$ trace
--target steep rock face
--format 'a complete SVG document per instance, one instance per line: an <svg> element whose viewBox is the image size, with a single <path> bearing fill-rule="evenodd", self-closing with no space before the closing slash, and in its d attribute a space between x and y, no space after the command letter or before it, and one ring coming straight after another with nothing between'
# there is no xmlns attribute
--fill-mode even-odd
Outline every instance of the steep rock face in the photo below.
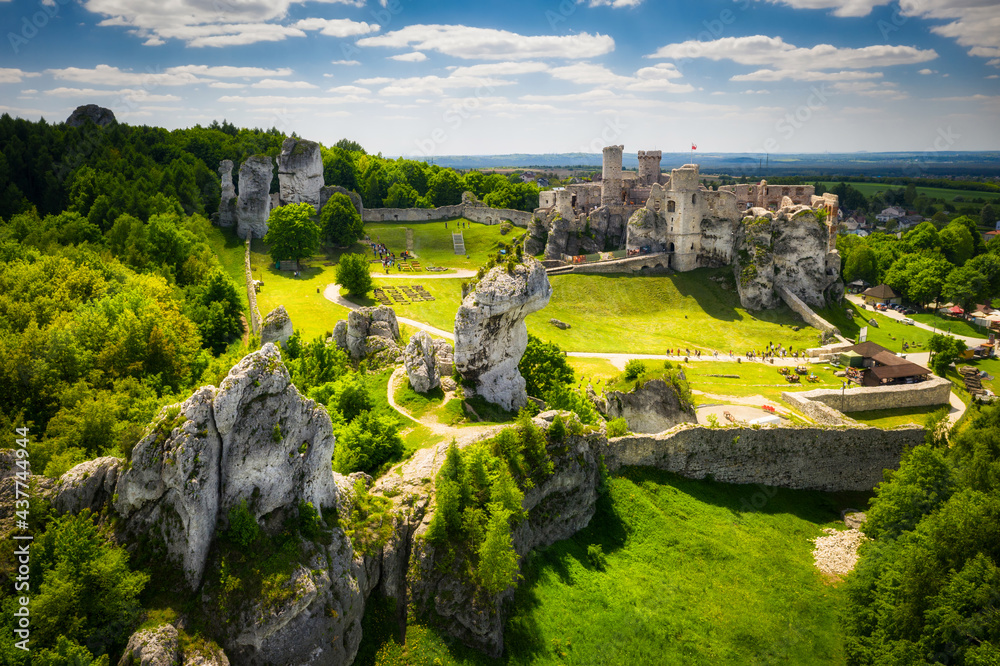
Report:
<svg viewBox="0 0 1000 666"><path fill-rule="evenodd" d="M703 267L710 267L714 268L731 265L733 259L735 230L736 224L734 219L714 218L703 218L700 224L701 234L700 251L698 257L698 266Z"/></svg>
<svg viewBox="0 0 1000 666"><path fill-rule="evenodd" d="M363 202L360 196L355 192L350 191L343 187L335 185L322 187L320 191L320 209L325 206L329 199L335 194L343 194L349 197L360 215L364 218L364 209Z"/></svg>
<svg viewBox="0 0 1000 666"><path fill-rule="evenodd" d="M573 217L565 217L557 211L548 213L548 231L545 249L545 259L559 259L564 255L574 256L582 254L593 254L603 249L603 236L598 238L589 224L589 219L581 219Z"/></svg>
<svg viewBox="0 0 1000 666"><path fill-rule="evenodd" d="M262 344L275 343L283 346L294 333L294 328L291 320L283 304L279 306L266 315L262 323L261 336L261 340Z"/></svg>
<svg viewBox="0 0 1000 666"><path fill-rule="evenodd" d="M527 517L516 525L512 533L514 547L521 564L530 551L570 537L589 523L595 512L600 475L596 452L599 448L590 441L591 437L567 437L566 442L548 448L554 464L554 473L526 492L522 506ZM415 538L410 565L410 599L421 612L431 613L447 632L469 646L495 657L502 655L504 643L503 631L509 608L508 600L514 595L514 587L496 595L491 595L478 588L475 583L454 574L462 568L461 562L449 567L441 566L439 552L424 539ZM537 424L548 427L557 412L545 412L535 419ZM431 517L429 513L415 532L417 536L425 533Z"/></svg>
<svg viewBox="0 0 1000 666"><path fill-rule="evenodd" d="M437 366L437 351L429 334L424 331L420 331L413 335L403 353L405 369L412 389L419 393L425 393L440 386L440 373Z"/></svg>
<svg viewBox="0 0 1000 666"><path fill-rule="evenodd" d="M331 423L325 409L302 397L293 385L276 346L268 343L259 351L244 358L221 383L213 402L215 423L222 445L222 454L219 466L221 478L218 509L222 514L242 500L250 501L252 513L259 518L281 507L296 506L299 501L311 502L318 511L335 505L336 489L331 473L334 440Z"/></svg>
<svg viewBox="0 0 1000 666"><path fill-rule="evenodd" d="M221 180L221 193L219 211L219 226L224 227L231 227L237 224L237 205L235 189L232 179L233 162L229 160L221 160L218 170Z"/></svg>
<svg viewBox="0 0 1000 666"><path fill-rule="evenodd" d="M103 127L115 123L116 119L114 113L109 109L93 104L84 105L78 106L67 119L66 124L72 127L80 127L91 121L98 126Z"/></svg>
<svg viewBox="0 0 1000 666"><path fill-rule="evenodd" d="M536 216L532 218L528 226L528 232L525 237L524 246L524 251L526 255L533 256L537 256L543 253L546 249L548 234L548 228L545 222Z"/></svg>
<svg viewBox="0 0 1000 666"><path fill-rule="evenodd" d="M527 315L546 307L551 296L551 288L545 269L539 262L530 258L523 264L517 265L511 275L502 267L492 268L480 281L473 292L466 295L456 315L454 360L456 369L466 381L471 383L475 393L507 410L518 410L527 403L525 382L518 370L518 364L527 346L527 331L524 320Z"/></svg>
<svg viewBox="0 0 1000 666"><path fill-rule="evenodd" d="M78 513L84 509L89 509L93 512L97 512L112 499L122 466L122 460L112 457L103 457L77 465L62 475L57 483L52 503L54 509L60 513Z"/></svg>
<svg viewBox="0 0 1000 666"><path fill-rule="evenodd" d="M637 251L644 247L659 249L667 235L669 228L664 217L651 209L643 207L636 211L628 221L626 244L626 249L630 251Z"/></svg>
<svg viewBox="0 0 1000 666"><path fill-rule="evenodd" d="M322 159L319 144L310 141L289 137L284 140L278 163L278 172L281 204L310 203L319 213L320 207L320 190L324 187Z"/></svg>
<svg viewBox="0 0 1000 666"><path fill-rule="evenodd" d="M568 245L570 237L571 222L558 213L552 213L548 222L548 230L547 239L545 247L545 259L550 260L556 260L561 259L562 254L568 254Z"/></svg>
<svg viewBox="0 0 1000 666"><path fill-rule="evenodd" d="M342 320L335 326L333 338L336 344L347 352L356 360L364 358L369 355L385 352L387 356L394 354L398 356L399 351L396 342L400 337L398 324L394 310L385 306L359 308L350 312L345 326L341 326Z"/></svg>
<svg viewBox="0 0 1000 666"><path fill-rule="evenodd" d="M267 222L270 211L271 203L269 192L273 174L273 164L271 158L263 155L252 155L240 166L239 179L240 192L237 203L237 234L244 239L249 232L255 237L262 238L267 234Z"/></svg>
<svg viewBox="0 0 1000 666"><path fill-rule="evenodd" d="M119 477L114 508L122 518L124 533L135 536L146 535L164 544L167 556L181 564L187 581L192 589L196 589L201 581L209 548L216 528L219 507L221 442L213 416L214 387L202 387L178 407L162 409L153 423L150 431L133 449L130 465Z"/></svg>
<svg viewBox="0 0 1000 666"><path fill-rule="evenodd" d="M816 212L806 206L795 206L781 209L777 213L754 207L736 228L734 271L743 307L754 310L775 307L781 300L774 289L782 285L812 307L824 307L829 301L842 295L843 288L839 273L839 254L830 249L830 230L826 223L817 218Z"/></svg>
<svg viewBox="0 0 1000 666"><path fill-rule="evenodd" d="M653 379L627 393L616 391L607 392L597 401L598 410L609 420L621 417L625 419L630 431L640 433L658 433L685 422L695 423L697 419L693 407L682 400L673 386L662 379Z"/></svg>

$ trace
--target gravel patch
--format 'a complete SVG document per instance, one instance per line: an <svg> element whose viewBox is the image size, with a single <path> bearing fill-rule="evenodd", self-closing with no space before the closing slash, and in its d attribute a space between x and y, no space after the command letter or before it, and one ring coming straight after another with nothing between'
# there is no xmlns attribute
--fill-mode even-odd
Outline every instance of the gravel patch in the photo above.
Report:
<svg viewBox="0 0 1000 666"><path fill-rule="evenodd" d="M850 529L842 531L831 528L824 528L824 533L828 535L814 539L815 546L813 553L816 567L824 573L839 576L843 576L852 571L858 560L857 550L861 543L867 539L862 532L856 529Z"/></svg>

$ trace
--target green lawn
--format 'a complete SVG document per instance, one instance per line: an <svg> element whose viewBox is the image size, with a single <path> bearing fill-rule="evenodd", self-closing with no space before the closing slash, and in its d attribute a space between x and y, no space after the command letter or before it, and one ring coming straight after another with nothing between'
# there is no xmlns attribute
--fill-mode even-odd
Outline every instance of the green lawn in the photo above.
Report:
<svg viewBox="0 0 1000 666"><path fill-rule="evenodd" d="M934 333L918 327L903 324L870 309L863 309L845 299L843 306L837 305L830 306L817 312L823 317L839 328L842 334L849 339L856 339L861 326L868 326L868 341L874 342L896 353L903 353L902 344L905 340L910 346L909 351L928 351L927 344ZM855 317L849 320L845 313L845 307L855 311ZM878 324L877 328L866 323L868 320L874 318Z"/></svg>
<svg viewBox="0 0 1000 666"><path fill-rule="evenodd" d="M422 286L434 297L435 301L426 301L403 304L395 303L391 306L398 316L409 318L431 325L446 331L453 331L456 313L461 303L461 286L464 280L460 279L442 279L422 280L419 273L404 279L380 279L381 273L375 273L375 286L380 288L388 286ZM371 306L379 304L370 295L365 299L349 298L360 305Z"/></svg>
<svg viewBox="0 0 1000 666"><path fill-rule="evenodd" d="M245 256L245 244L231 230L224 230L215 226L211 226L208 231L207 238L209 246L216 254L224 270L237 285L242 306L245 312L249 308L245 282L244 260Z"/></svg>
<svg viewBox="0 0 1000 666"><path fill-rule="evenodd" d="M1000 198L1000 193L990 192L983 192L964 190L916 186L917 194L950 202L954 201L956 196L961 196L967 201L974 198L982 198L988 200L995 200ZM896 186L879 183L868 183L850 182L849 184L867 197L869 197L877 192L884 192L888 189L905 189L905 186ZM825 186L830 189L837 185L837 182L825 182Z"/></svg>
<svg viewBox="0 0 1000 666"><path fill-rule="evenodd" d="M740 307L736 290L725 291L707 278L731 272L727 269L700 269L695 271L664 276L600 275L559 275L550 277L553 293L549 306L527 318L529 332L544 340L554 342L567 351L624 352L659 354L672 346L733 351L743 353L752 348L761 350L771 341L799 349L815 346L818 341L818 332L804 324L798 316L784 306L776 310L751 313ZM560 330L548 322L552 317L572 325L569 330ZM802 326L802 330L795 332L791 326Z"/></svg>
<svg viewBox="0 0 1000 666"><path fill-rule="evenodd" d="M508 242L524 233L523 229L515 228L505 236L501 234L499 225L486 225L467 221L464 229L457 228L459 221L447 221L447 230L444 222L365 223L365 231L371 239L383 243L398 256L406 247L406 229L413 229L413 251L423 267L432 266L475 270L485 263L487 256L496 250L499 241ZM452 237L454 230L463 233L467 255L455 255Z"/></svg>
<svg viewBox="0 0 1000 666"><path fill-rule="evenodd" d="M850 418L874 427L887 429L908 424L925 425L928 417L932 414L943 409L949 409L945 404L936 406L878 410L858 412L853 412L845 414Z"/></svg>
<svg viewBox="0 0 1000 666"><path fill-rule="evenodd" d="M586 530L529 557L506 629L506 653L496 661L445 639L435 630L411 620L408 627L405 647L392 640L392 614L375 598L364 619L362 644L357 663L386 665L553 664L844 664L843 635L838 616L843 605L842 587L825 579L813 566L811 539L821 535L822 527L836 526L841 508L864 508L867 497L858 494L840 495L692 481L654 470L629 469L610 479L608 495L600 499L597 513ZM594 567L586 554L591 545L601 546L607 560L603 570ZM764 502L761 511L751 511L751 503Z"/></svg>
<svg viewBox="0 0 1000 666"><path fill-rule="evenodd" d="M815 383L806 382L804 378L795 384L787 382L778 371L777 366L755 362L749 363L695 362L681 365L692 389L714 394L742 397L754 395L761 395L771 400L781 402L781 393L803 391L821 388L841 388L841 379L834 377L835 369L825 364L806 364L812 374L816 374L820 381ZM736 375L740 378L713 377L710 375ZM715 402L698 396L694 397L700 402Z"/></svg>
<svg viewBox="0 0 1000 666"><path fill-rule="evenodd" d="M986 339L988 333L985 328L975 326L970 322L942 316L938 314L926 313L928 314L921 314L909 315L913 320L937 328L939 332L945 332L957 335Z"/></svg>
<svg viewBox="0 0 1000 666"><path fill-rule="evenodd" d="M574 370L577 382L582 382L585 387L588 382L597 388L599 384L605 385L619 375L621 371L608 360L596 358L584 358L568 357L567 360L570 366Z"/></svg>

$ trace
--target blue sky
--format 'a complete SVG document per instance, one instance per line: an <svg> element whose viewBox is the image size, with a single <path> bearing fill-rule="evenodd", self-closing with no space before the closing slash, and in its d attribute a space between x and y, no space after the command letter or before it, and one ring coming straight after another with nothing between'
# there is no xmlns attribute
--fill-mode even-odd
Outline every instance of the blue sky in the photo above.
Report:
<svg viewBox="0 0 1000 666"><path fill-rule="evenodd" d="M601 146L620 142L628 150L685 151L693 141L701 152L791 152L1000 150L1000 2L989 0L717 0L681 3L658 0L508 0L499 4L448 0L0 0L0 111L32 119L64 120L78 104L95 103L111 108L121 121L177 128L224 118L240 126L272 127L329 144L344 136L357 140L370 151L432 158L439 155L599 151Z"/></svg>

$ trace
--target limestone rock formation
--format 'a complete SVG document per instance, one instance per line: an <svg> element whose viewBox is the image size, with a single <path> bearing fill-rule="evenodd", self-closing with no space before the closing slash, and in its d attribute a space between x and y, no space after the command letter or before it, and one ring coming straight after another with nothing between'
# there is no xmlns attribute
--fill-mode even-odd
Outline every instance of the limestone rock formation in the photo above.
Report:
<svg viewBox="0 0 1000 666"><path fill-rule="evenodd" d="M637 433L659 433L685 422L696 423L697 419L692 406L684 402L673 385L661 379L654 379L626 393L615 391L606 392L596 403L599 411L609 420L624 418L630 430Z"/></svg>
<svg viewBox="0 0 1000 666"><path fill-rule="evenodd" d="M524 247L524 253L529 256L537 256L543 253L546 247L548 235L548 228L543 220L536 216L532 218L528 226L528 231L525 236Z"/></svg>
<svg viewBox="0 0 1000 666"><path fill-rule="evenodd" d="M319 213L320 207L320 191L323 187L323 167L320 146L315 142L289 137L284 140L278 163L278 172L281 204L310 203Z"/></svg>
<svg viewBox="0 0 1000 666"><path fill-rule="evenodd" d="M736 229L734 271L743 307L754 310L773 308L781 301L776 288L783 286L811 307L822 307L843 295L843 287L839 271L839 253L830 246L830 233L826 222L819 218L815 211L806 206L793 206L774 212L759 208L752 208Z"/></svg>
<svg viewBox="0 0 1000 666"><path fill-rule="evenodd" d="M244 239L249 232L255 237L262 238L267 234L267 223L271 206L269 191L273 175L273 163L270 157L262 155L252 155L240 166L239 179L240 192L237 203L237 234Z"/></svg>
<svg viewBox="0 0 1000 666"><path fill-rule="evenodd" d="M122 460L112 457L103 457L79 464L63 474L57 483L52 503L54 509L60 513L78 513L84 509L89 509L95 513L112 500L122 466Z"/></svg>
<svg viewBox="0 0 1000 666"><path fill-rule="evenodd" d="M262 344L273 343L280 344L282 347L294 333L293 324L284 306L280 305L266 315L262 323L261 336L261 340Z"/></svg>
<svg viewBox="0 0 1000 666"><path fill-rule="evenodd" d="M385 306L359 308L349 313L347 324L342 326L342 320L335 326L333 338L337 346L348 352L353 359L358 360L373 354L383 353L386 357L392 354L400 355L396 342L400 337L399 329L394 310Z"/></svg>
<svg viewBox="0 0 1000 666"><path fill-rule="evenodd" d="M568 437L558 451L550 448L555 470L553 474L527 491L522 504L527 517L514 528L512 536L515 549L521 562L530 551L570 537L589 523L596 509L597 491L600 481L597 447L586 437ZM499 657L503 651L504 640L503 631L514 587L493 597L465 582L452 573L460 564L450 567L441 566L439 554L429 542L418 538L413 541L409 597L419 610L432 613L443 625L447 633L471 647L485 652L492 657ZM557 412L545 412L535 419L536 423L548 428ZM427 515L415 533L418 537L426 532L431 518ZM576 418L564 412L563 418Z"/></svg>
<svg viewBox="0 0 1000 666"><path fill-rule="evenodd" d="M78 106L66 120L66 124L72 127L79 127L91 122L100 127L104 127L117 122L114 113L109 109L93 104L84 105Z"/></svg>
<svg viewBox="0 0 1000 666"><path fill-rule="evenodd" d="M527 330L524 320L527 315L546 307L551 296L551 288L544 266L529 257L524 264L518 264L510 274L502 267L494 267L481 279L475 289L465 296L455 318L455 368L471 384L475 393L509 411L519 409L527 403L525 381L517 369L527 345Z"/></svg>
<svg viewBox="0 0 1000 666"><path fill-rule="evenodd" d="M253 512L259 518L280 507L297 506L299 501L311 502L320 513L335 504L336 490L331 473L334 440L331 423L325 409L302 397L292 383L277 346L268 343L259 351L245 357L222 382L213 401L214 420L221 442L219 511L223 512L254 495Z"/></svg>
<svg viewBox="0 0 1000 666"><path fill-rule="evenodd" d="M335 194L343 194L349 197L360 215L364 218L364 206L360 195L355 192L350 191L343 187L335 185L321 187L320 194L320 209L325 206L329 199Z"/></svg>
<svg viewBox="0 0 1000 666"><path fill-rule="evenodd" d="M237 205L235 188L232 179L233 162L229 160L221 160L218 170L221 180L221 193L219 211L219 226L224 227L231 227L236 225L237 221Z"/></svg>
<svg viewBox="0 0 1000 666"><path fill-rule="evenodd" d="M152 425L150 431L133 449L130 466L119 477L114 508L123 520L124 531L128 534L145 534L163 543L167 556L182 564L187 583L195 590L200 584L209 548L217 525L219 504L221 443L213 415L214 387L202 387L178 407L162 409Z"/></svg>
<svg viewBox="0 0 1000 666"><path fill-rule="evenodd" d="M330 473L334 441L327 411L300 396L281 361L279 350L269 343L234 366L219 388L202 386L184 404L161 410L149 434L133 448L131 465L118 480L115 508L123 519L126 532L155 534L164 545L168 555L182 564L188 584L196 590L201 580L215 528L232 506L250 499L253 513L259 518L278 508L297 505L299 500L310 502L320 511L335 504L335 486Z"/></svg>
<svg viewBox="0 0 1000 666"><path fill-rule="evenodd" d="M411 387L415 391L419 393L426 393L440 386L441 374L437 365L437 350L430 335L424 331L419 331L411 337L410 341L404 351L404 364Z"/></svg>
<svg viewBox="0 0 1000 666"><path fill-rule="evenodd" d="M442 386L446 383L453 383L451 377L454 373L454 350L452 345L443 340L434 340L436 363L437 368L442 380Z"/></svg>
<svg viewBox="0 0 1000 666"><path fill-rule="evenodd" d="M662 245L669 232L666 220L663 216L648 208L644 207L636 211L629 220L626 244L626 250L635 251L649 248L653 251L660 251ZM653 188L660 187L656 184Z"/></svg>
<svg viewBox="0 0 1000 666"><path fill-rule="evenodd" d="M170 624L164 624L154 628L136 632L130 637L123 655L117 666L175 666L179 661L180 650L178 633L176 628Z"/></svg>

